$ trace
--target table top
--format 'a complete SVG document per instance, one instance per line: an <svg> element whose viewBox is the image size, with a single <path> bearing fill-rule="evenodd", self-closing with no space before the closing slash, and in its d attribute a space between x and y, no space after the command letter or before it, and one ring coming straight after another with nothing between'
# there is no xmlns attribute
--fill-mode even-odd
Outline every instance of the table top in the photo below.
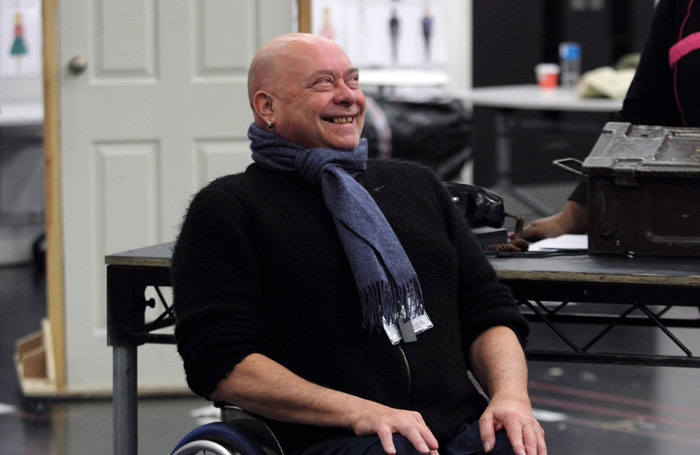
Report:
<svg viewBox="0 0 700 455"><path fill-rule="evenodd" d="M633 256L571 254L567 255L536 257L526 255L501 257L489 257L490 262L500 279L514 279L548 281L639 284L696 286L700 287L700 258Z"/></svg>
<svg viewBox="0 0 700 455"><path fill-rule="evenodd" d="M488 256L500 279L511 279L602 283L700 286L700 258L644 257L630 257L607 255L574 254L538 257L514 255L503 257ZM160 244L126 251L106 256L105 264L112 265L159 267L169 267L174 242Z"/></svg>
<svg viewBox="0 0 700 455"><path fill-rule="evenodd" d="M361 85L395 87L441 87L446 85L450 82L450 78L447 73L440 71L424 69L383 69L361 68L360 73Z"/></svg>
<svg viewBox="0 0 700 455"><path fill-rule="evenodd" d="M599 112L607 112L614 113L621 109L623 100L606 98L581 98L573 91L559 87L554 89L543 89L533 83L529 85L516 85L481 87L455 93L456 96L476 106L490 107L504 109L543 110L564 111Z"/></svg>
<svg viewBox="0 0 700 455"><path fill-rule="evenodd" d="M144 247L108 255L105 258L105 265L111 265L139 266L158 267L169 267L171 263L171 259L174 242L169 242L160 244Z"/></svg>

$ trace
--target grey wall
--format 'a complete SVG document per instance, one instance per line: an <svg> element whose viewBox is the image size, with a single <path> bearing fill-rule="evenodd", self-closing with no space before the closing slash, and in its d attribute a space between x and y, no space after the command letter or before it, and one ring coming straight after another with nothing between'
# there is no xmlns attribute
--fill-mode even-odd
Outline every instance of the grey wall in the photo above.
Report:
<svg viewBox="0 0 700 455"><path fill-rule="evenodd" d="M44 160L42 144L42 125L14 126L0 125L0 266L14 264L26 263L33 261L32 245L43 232L45 199L44 192ZM0 78L0 110L10 104L38 103L43 105L43 87L42 74L29 76L5 78Z"/></svg>

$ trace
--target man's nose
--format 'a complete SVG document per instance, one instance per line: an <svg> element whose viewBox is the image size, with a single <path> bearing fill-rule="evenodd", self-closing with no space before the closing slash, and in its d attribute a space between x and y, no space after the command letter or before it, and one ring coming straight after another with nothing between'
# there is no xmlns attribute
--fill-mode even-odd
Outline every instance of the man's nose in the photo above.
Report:
<svg viewBox="0 0 700 455"><path fill-rule="evenodd" d="M337 87L334 99L335 104L345 104L352 105L357 101L358 97L356 91L351 88L344 82L340 82Z"/></svg>

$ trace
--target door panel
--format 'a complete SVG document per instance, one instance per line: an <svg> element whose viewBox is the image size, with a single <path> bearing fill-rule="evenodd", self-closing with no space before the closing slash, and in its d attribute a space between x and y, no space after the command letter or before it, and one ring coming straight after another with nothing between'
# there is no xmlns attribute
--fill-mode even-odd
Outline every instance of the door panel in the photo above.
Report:
<svg viewBox="0 0 700 455"><path fill-rule="evenodd" d="M196 140L197 173L196 178L198 186L202 186L208 182L221 175L221 169L242 169L250 163L250 154L249 141L243 140L230 139L217 141L211 140Z"/></svg>
<svg viewBox="0 0 700 455"><path fill-rule="evenodd" d="M111 389L111 352L106 344L105 254L173 240L191 194L215 177L241 171L251 162L246 129L252 120L246 86L248 64L258 47L267 39L292 30L292 0L73 0L60 3L60 63L63 68L61 83L61 133L67 389L72 392ZM145 388L184 388L182 365L174 347L149 345L139 348L139 386ZM86 57L89 67L82 73L72 73L67 65L74 56Z"/></svg>
<svg viewBox="0 0 700 455"><path fill-rule="evenodd" d="M94 55L97 65L96 79L106 79L113 78L119 80L127 79L152 78L156 77L158 50L158 27L157 4L156 0L123 0L118 2L114 1L94 1L94 14L92 22L94 26L91 34L94 38Z"/></svg>

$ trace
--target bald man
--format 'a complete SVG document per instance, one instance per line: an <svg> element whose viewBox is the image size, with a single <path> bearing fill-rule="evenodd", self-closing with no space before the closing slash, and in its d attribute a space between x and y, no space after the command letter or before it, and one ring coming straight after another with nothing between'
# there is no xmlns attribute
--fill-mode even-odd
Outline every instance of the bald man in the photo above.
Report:
<svg viewBox="0 0 700 455"><path fill-rule="evenodd" d="M174 305L178 317L176 336L190 388L207 399L235 404L266 419L288 454L481 454L546 454L543 430L533 416L527 390L527 369L521 346L529 331L507 288L503 287L439 181L427 168L407 162L367 160L366 140L360 138L366 106L357 70L337 43L314 35L289 33L262 46L251 63L248 87L254 122L248 131L254 162L244 173L220 178L201 190L191 202L173 254ZM467 377L470 369L490 399L485 399Z"/></svg>

